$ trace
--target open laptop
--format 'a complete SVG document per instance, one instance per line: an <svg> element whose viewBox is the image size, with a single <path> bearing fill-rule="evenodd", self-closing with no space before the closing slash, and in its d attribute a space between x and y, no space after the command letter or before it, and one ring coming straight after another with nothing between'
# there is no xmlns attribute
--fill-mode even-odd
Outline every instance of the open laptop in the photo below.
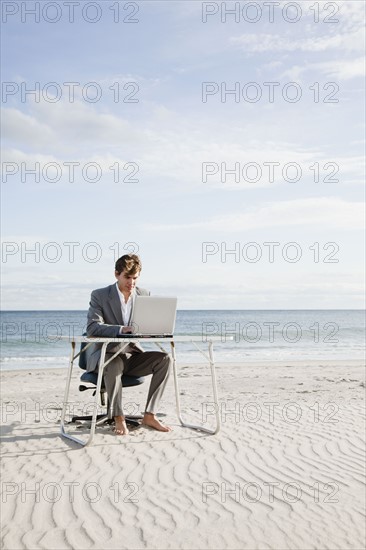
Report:
<svg viewBox="0 0 366 550"><path fill-rule="evenodd" d="M134 328L134 333L125 336L134 337L169 337L173 336L175 326L177 303L177 297L140 296L136 295L135 298L133 312L131 320L131 324Z"/></svg>

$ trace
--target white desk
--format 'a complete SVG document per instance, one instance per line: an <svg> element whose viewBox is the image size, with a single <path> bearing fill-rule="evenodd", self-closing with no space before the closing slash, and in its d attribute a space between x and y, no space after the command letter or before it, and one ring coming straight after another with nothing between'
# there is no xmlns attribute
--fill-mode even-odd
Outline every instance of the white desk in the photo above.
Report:
<svg viewBox="0 0 366 550"><path fill-rule="evenodd" d="M80 336L71 337L63 336L60 338L71 343L71 351L67 378L61 418L61 435L74 441L84 446L90 445L94 437L97 420L97 410L104 369L109 362L125 349L130 342L135 343L155 343L162 351L166 351L162 344L170 344L173 361L173 371L176 399L177 416L182 426L212 434L218 433L221 425L220 420L217 387L213 354L213 341L222 341L221 336L207 336L207 338L196 336L179 336L159 338L95 338ZM183 420L181 412L175 345L177 343L193 343L198 350L207 360L210 366L213 395L213 400L215 407L216 427L212 430L199 425L189 424ZM67 405L69 397L71 377L74 362L79 356L81 352L76 350L76 344L87 343L82 352L84 352L90 345L97 343L102 343L98 372L98 377L92 418L90 431L88 439L84 441L66 432L65 425L65 418ZM120 349L111 357L106 361L106 353L107 345L111 343L116 344L120 344ZM208 346L208 353L202 350L199 344ZM232 339L232 337L226 337L226 341Z"/></svg>

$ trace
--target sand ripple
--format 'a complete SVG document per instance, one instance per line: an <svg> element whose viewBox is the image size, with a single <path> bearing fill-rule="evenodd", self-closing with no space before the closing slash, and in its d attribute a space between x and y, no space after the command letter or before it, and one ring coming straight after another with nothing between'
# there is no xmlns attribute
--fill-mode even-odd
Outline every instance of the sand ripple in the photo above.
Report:
<svg viewBox="0 0 366 550"><path fill-rule="evenodd" d="M22 417L21 407L13 414L8 414L18 392L17 376L5 376L7 416L3 433L2 462L2 543L4 549L248 549L361 549L365 543L364 520L365 500L364 388L361 384L362 370L354 367L342 371L329 367L304 369L231 367L226 377L220 367L220 388L223 426L220 435L212 437L180 427L174 415L173 387L169 387L163 410L175 430L167 435L140 428L126 438L117 438L108 427L99 429L93 447L83 449L60 438L58 421L50 422L43 415ZM207 377L201 373L199 377L188 376L190 368L182 382L184 414L190 421L203 421L201 402L206 394ZM37 375L26 402L28 407L35 402L46 404L47 394L60 399L60 382L54 372ZM145 394L140 387L134 398L141 409ZM213 416L208 416L205 426L213 423ZM86 429L74 429L81 436ZM294 422L294 414L302 414Z"/></svg>

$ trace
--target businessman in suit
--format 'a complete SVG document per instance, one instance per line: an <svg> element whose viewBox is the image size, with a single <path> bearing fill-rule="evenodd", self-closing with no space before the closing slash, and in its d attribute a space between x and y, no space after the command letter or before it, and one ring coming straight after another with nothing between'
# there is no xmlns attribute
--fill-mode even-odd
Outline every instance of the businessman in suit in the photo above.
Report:
<svg viewBox="0 0 366 550"><path fill-rule="evenodd" d="M144 424L160 431L169 432L171 428L163 424L156 418L155 414L166 385L172 364L172 358L170 354L159 352L145 352L138 343L130 343L127 348L104 368L104 381L108 397L108 414L110 418L115 417L115 434L120 435L125 435L129 433L123 412L122 401L122 373L137 376L144 376L152 374L143 421ZM141 271L141 262L139 256L132 254L127 254L118 259L115 265L115 271L116 283L101 289L92 291L88 314L87 331L87 337L105 337L114 338L133 332L133 328L130 324L136 295L150 295L149 291L137 287L136 283ZM94 344L90 354L87 359L87 371L97 371L101 352L101 344ZM119 346L112 343L107 346L106 360L117 351Z"/></svg>

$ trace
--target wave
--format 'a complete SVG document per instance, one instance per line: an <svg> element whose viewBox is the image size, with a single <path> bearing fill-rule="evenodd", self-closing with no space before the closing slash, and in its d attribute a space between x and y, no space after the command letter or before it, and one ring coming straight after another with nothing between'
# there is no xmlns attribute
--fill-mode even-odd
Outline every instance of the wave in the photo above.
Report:
<svg viewBox="0 0 366 550"><path fill-rule="evenodd" d="M2 357L0 360L0 365L1 371L12 370L19 370L30 369L32 370L39 369L57 368L68 367L69 357L57 356L21 356L19 357Z"/></svg>
<svg viewBox="0 0 366 550"><path fill-rule="evenodd" d="M69 358L67 356L63 357L59 356L25 356L21 357L4 357L0 359L0 363L5 362L51 362L58 361L67 362Z"/></svg>

